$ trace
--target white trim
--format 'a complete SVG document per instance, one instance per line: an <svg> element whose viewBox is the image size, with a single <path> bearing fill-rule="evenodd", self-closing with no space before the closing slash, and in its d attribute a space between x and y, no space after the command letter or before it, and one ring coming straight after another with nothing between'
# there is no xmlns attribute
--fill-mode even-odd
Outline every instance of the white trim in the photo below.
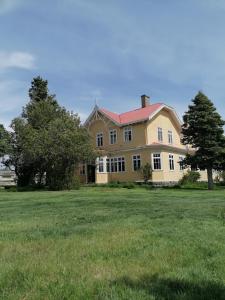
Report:
<svg viewBox="0 0 225 300"><path fill-rule="evenodd" d="M134 170L134 166L133 161L134 156L140 156L140 169L142 165L142 161L141 154L132 154L132 171L134 172L136 172L141 169Z"/></svg>
<svg viewBox="0 0 225 300"><path fill-rule="evenodd" d="M170 128L167 132L167 136L168 142L169 145L173 145L173 132ZM171 133L171 142L170 144L169 137L169 133Z"/></svg>
<svg viewBox="0 0 225 300"><path fill-rule="evenodd" d="M152 156L152 161L151 159L152 163L152 170L155 171L163 171L162 155L162 152L154 152L150 155ZM160 159L161 169L155 169L154 166L154 154L159 154L160 155Z"/></svg>
<svg viewBox="0 0 225 300"><path fill-rule="evenodd" d="M102 147L104 146L104 137L103 139L104 135L103 132L97 132L96 135L96 147L99 147L97 148ZM99 146L98 143L98 135L99 135L102 134L102 145Z"/></svg>
<svg viewBox="0 0 225 300"><path fill-rule="evenodd" d="M178 126L180 127L182 124L182 123L178 115L174 109L174 108L171 107L163 103L158 103L162 105L152 114L149 117L126 123L121 124L116 121L109 116L96 105L95 106L93 110L87 119L84 123L84 126L87 126L94 114L97 111L104 115L104 116L112 122L119 127L129 126L130 125L143 122L149 120L149 121L155 117L161 110L165 108L172 112L172 113L174 116Z"/></svg>
<svg viewBox="0 0 225 300"><path fill-rule="evenodd" d="M117 130L118 129L112 128L114 129L109 129L109 145L113 145L117 144L118 139ZM116 142L115 143L111 143L111 134L110 136L111 131L115 131L116 133Z"/></svg>
<svg viewBox="0 0 225 300"><path fill-rule="evenodd" d="M175 171L175 163L174 154L170 153L168 153L168 157L169 167L169 171L175 172L173 171ZM173 167L174 167L172 170L170 167L170 156L174 157L173 158Z"/></svg>
<svg viewBox="0 0 225 300"><path fill-rule="evenodd" d="M158 137L158 141L159 143L163 143L163 128L162 127L157 127L157 137ZM162 137L162 139L161 140L159 140L159 132L161 133L161 137ZM161 131L161 132L160 132Z"/></svg>
<svg viewBox="0 0 225 300"><path fill-rule="evenodd" d="M123 139L124 143L130 143L133 139L133 130L132 126L127 126L123 128ZM131 133L131 140L127 141L125 139L125 133L126 129L130 129Z"/></svg>

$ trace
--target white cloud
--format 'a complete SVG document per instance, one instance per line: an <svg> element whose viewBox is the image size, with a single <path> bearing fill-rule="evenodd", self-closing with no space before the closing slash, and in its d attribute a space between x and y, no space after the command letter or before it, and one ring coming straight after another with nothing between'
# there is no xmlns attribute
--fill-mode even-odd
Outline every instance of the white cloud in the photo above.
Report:
<svg viewBox="0 0 225 300"><path fill-rule="evenodd" d="M0 81L0 124L4 124L7 128L10 124L12 119L16 117L22 112L22 108L26 103L28 99L27 92L28 88L26 83L22 81L14 80L2 80L4 81Z"/></svg>
<svg viewBox="0 0 225 300"><path fill-rule="evenodd" d="M16 51L9 53L10 52L0 51L0 71L10 68L15 68L28 69L26 70L33 69L35 66L35 57L31 54L27 52L22 52Z"/></svg>

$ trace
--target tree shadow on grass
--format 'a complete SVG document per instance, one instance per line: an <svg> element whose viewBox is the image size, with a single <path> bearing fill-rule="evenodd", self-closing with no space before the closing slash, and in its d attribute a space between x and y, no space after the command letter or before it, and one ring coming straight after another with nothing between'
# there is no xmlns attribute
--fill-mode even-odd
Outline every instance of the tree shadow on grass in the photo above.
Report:
<svg viewBox="0 0 225 300"><path fill-rule="evenodd" d="M155 297L155 299L162 300L225 300L225 285L214 282L208 281L195 281L197 282L186 281L182 279L177 279L163 278L156 275L153 276L145 275L138 279L134 280L129 277L122 277L117 280L113 281L113 285L132 289L136 291L144 291L148 294Z"/></svg>

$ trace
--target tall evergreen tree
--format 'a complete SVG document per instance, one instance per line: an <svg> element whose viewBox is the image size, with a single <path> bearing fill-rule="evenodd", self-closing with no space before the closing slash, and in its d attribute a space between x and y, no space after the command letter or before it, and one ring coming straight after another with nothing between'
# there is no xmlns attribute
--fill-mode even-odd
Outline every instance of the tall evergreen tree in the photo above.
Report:
<svg viewBox="0 0 225 300"><path fill-rule="evenodd" d="M10 146L9 143L9 134L2 124L0 124L0 157L4 156L6 154L10 154L8 153L9 151Z"/></svg>
<svg viewBox="0 0 225 300"><path fill-rule="evenodd" d="M191 145L192 148L194 148L194 154L188 154L185 160L186 164L188 164L198 168L207 170L208 180L208 188L213 190L213 169L217 170L221 168L224 163L225 149L225 140L223 127L225 124L221 117L216 110L212 102L201 92L199 92L192 101L193 103L185 114L183 118L184 123L182 127L182 140L183 144L187 145Z"/></svg>
<svg viewBox="0 0 225 300"><path fill-rule="evenodd" d="M38 77L33 79L29 92L30 100L23 110L21 117L14 119L12 123L12 127L14 131L12 135L12 142L13 150L10 157L12 163L15 167L18 179L18 185L23 186L29 185L37 182L42 183L44 177L46 185L52 189L61 189L70 187L73 181L76 167L79 161L87 160L93 156L93 152L90 139L86 130L81 124L78 115L69 112L59 105L54 95L50 95L48 90L47 81Z"/></svg>

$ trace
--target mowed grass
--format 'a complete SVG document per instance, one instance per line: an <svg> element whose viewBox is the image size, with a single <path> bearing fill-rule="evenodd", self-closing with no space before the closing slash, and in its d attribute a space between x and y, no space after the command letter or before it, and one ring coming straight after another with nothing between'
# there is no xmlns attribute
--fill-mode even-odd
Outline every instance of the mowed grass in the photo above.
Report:
<svg viewBox="0 0 225 300"><path fill-rule="evenodd" d="M0 192L0 299L108 299L183 299L187 300L200 299L204 300L225 299L225 226L220 214L225 208L225 191L187 190L159 189L147 190L140 188L135 189L83 188L79 191L59 192Z"/></svg>

